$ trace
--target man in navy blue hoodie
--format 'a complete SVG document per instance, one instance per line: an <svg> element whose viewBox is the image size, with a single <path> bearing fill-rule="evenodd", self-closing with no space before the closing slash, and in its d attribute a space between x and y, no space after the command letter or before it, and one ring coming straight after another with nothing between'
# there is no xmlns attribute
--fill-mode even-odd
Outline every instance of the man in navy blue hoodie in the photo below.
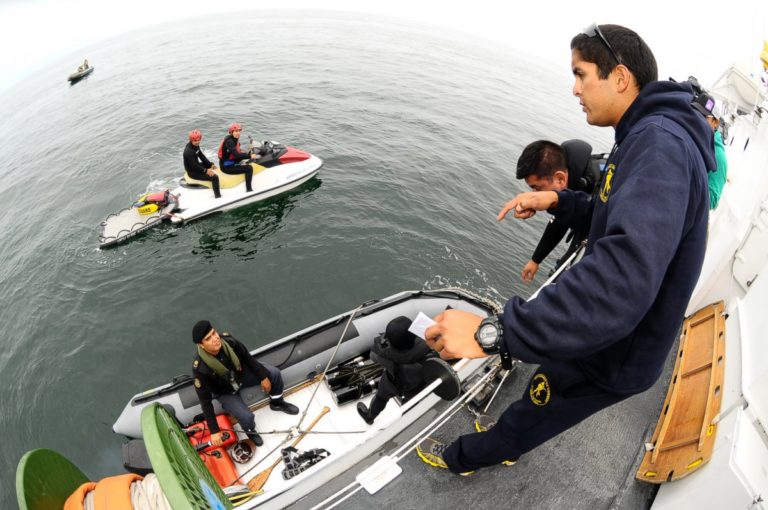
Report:
<svg viewBox="0 0 768 510"><path fill-rule="evenodd" d="M426 333L428 344L445 359L482 357L496 352L540 365L521 399L511 404L490 431L462 436L448 446L430 438L418 446L418 454L427 463L465 475L479 468L512 461L602 409L650 388L660 375L700 272L705 250L708 210L707 169L715 165L712 130L690 105L694 95L689 85L657 81L657 66L651 50L635 32L617 25L593 26L571 39L574 92L590 124L615 128L615 143L595 199L571 190L522 193L505 205L497 219L502 220L509 211L522 220L544 209L552 213L556 221L574 228L591 222L585 257L553 285L546 287L530 302L515 296L506 303L502 316L483 319L471 313L455 310L443 311Z"/></svg>

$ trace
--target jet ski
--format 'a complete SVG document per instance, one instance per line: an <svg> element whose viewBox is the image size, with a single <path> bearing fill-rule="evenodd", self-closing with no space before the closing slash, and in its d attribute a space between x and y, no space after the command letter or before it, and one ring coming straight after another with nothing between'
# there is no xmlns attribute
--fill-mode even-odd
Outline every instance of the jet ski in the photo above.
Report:
<svg viewBox="0 0 768 510"><path fill-rule="evenodd" d="M253 169L252 192L245 191L245 174L226 174L216 169L220 184L221 198L215 198L210 182L195 180L185 173L176 189L143 195L133 205L107 217L101 224L102 231L99 237L100 248L111 247L143 231L169 221L175 224L181 224L216 213L239 207L274 196L294 188L309 180L317 174L323 163L321 159L307 152L271 141L264 141L258 149L259 157L251 165Z"/></svg>

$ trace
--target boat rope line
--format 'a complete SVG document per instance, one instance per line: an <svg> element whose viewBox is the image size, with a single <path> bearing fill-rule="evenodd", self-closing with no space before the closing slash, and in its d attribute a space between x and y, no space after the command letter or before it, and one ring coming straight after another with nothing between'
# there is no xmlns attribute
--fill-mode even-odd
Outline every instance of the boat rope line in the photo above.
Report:
<svg viewBox="0 0 768 510"><path fill-rule="evenodd" d="M493 401L498 394L507 378L512 371L511 368L510 370L506 370L502 378L493 394L484 408L483 411L484 415L488 411Z"/></svg>
<svg viewBox="0 0 768 510"><path fill-rule="evenodd" d="M362 309L363 304L361 304L351 312L349 317L337 343L320 377L319 377L309 401L305 407L299 420L297 425L297 429L300 428L314 399L323 379L325 378L345 336L352 321L358 311Z"/></svg>
<svg viewBox="0 0 768 510"><path fill-rule="evenodd" d="M474 397L486 383L488 379L496 375L496 370L493 369L482 375L470 389L461 396L419 433L404 444L391 455L395 463L400 461L422 441L444 425ZM331 509L345 501L364 487L356 480L311 508L313 510L324 508ZM501 364L497 354L495 364ZM324 506L335 500L337 500L329 506ZM348 492L343 498L341 495Z"/></svg>
<svg viewBox="0 0 768 510"><path fill-rule="evenodd" d="M349 317L332 354L324 370L317 379L314 390L303 412L295 429L286 431L286 436L280 443L248 469L239 476L240 480L244 477L294 437L294 433L303 434L311 433L313 431L302 431L300 428L302 423L322 381L330 367L352 321L356 314L364 305L361 304L351 312ZM358 433L360 432L345 432L349 434ZM276 431L271 433L280 433L283 431ZM337 434L342 432L332 432Z"/></svg>
<svg viewBox="0 0 768 510"><path fill-rule="evenodd" d="M582 245L569 256L557 269L526 301L529 301L537 297L541 290L552 283L565 271L570 268L575 261L576 257L583 253L586 249L586 244L582 242Z"/></svg>

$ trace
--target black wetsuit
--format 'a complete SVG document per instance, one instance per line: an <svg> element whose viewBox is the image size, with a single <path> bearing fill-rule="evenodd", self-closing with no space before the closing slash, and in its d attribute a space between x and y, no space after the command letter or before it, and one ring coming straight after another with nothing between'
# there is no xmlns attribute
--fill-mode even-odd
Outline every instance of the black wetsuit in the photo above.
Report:
<svg viewBox="0 0 768 510"><path fill-rule="evenodd" d="M379 337L374 340L374 345L371 351L371 359L384 367L385 371L380 380L377 391L371 402L369 413L369 418L374 419L385 407L389 399L396 396L401 396L405 402L424 388L425 382L422 374L423 370L422 363L429 357L436 355L423 341L417 339L412 347L404 351L396 349Z"/></svg>
<svg viewBox="0 0 768 510"><path fill-rule="evenodd" d="M221 196L218 176L208 176L206 171L214 166L206 157L200 148L193 145L192 142L188 142L184 150L183 155L184 168L189 176L194 179L199 180L208 181L212 183L213 190L216 198Z"/></svg>
<svg viewBox="0 0 768 510"><path fill-rule="evenodd" d="M584 192L591 195L600 176L597 161L591 157L592 147L587 143L580 140L569 140L561 144L565 152L568 171L568 189ZM531 258L535 263L540 264L560 242L565 236L569 228L557 222L552 218L545 229L539 242ZM555 263L555 269L574 252L588 236L588 225L584 228L572 230L569 248L561 258Z"/></svg>
<svg viewBox="0 0 768 510"><path fill-rule="evenodd" d="M250 163L250 154L238 151L239 145L239 141L234 136L230 134L223 140L221 148L220 167L223 173L231 174L245 174L246 190L252 192L252 181L253 169Z"/></svg>

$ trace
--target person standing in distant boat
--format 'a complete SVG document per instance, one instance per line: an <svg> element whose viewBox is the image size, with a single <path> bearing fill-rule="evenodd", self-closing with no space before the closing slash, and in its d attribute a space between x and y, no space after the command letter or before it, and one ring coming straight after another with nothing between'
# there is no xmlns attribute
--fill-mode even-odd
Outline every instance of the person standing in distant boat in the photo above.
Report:
<svg viewBox="0 0 768 510"><path fill-rule="evenodd" d="M87 59L85 59L83 64L80 67L79 65L78 71L81 72L86 70L89 68L89 64Z"/></svg>
<svg viewBox="0 0 768 510"><path fill-rule="evenodd" d="M185 170L192 179L211 182L215 198L221 198L219 179L215 172L216 166L208 160L200 148L200 144L202 139L202 133L198 130L194 130L189 133L189 141L184 150L183 155L183 161Z"/></svg>
<svg viewBox="0 0 768 510"><path fill-rule="evenodd" d="M259 385L270 398L269 409L292 415L298 414L298 408L284 400L282 393L284 384L280 370L270 365L262 364L254 358L243 344L227 333L218 334L208 320L200 320L193 327L192 336L197 348L197 354L193 362L193 373L195 389L211 434L211 443L217 446L223 443L212 402L215 397L220 402L225 411L235 417L248 437L258 446L263 445L263 440L257 432L254 416L240 394L240 388Z"/></svg>
<svg viewBox="0 0 768 510"><path fill-rule="evenodd" d="M505 205L496 218L500 222L511 211L517 219L528 219L538 211L549 211L565 226L589 229L585 254L581 261L528 301L514 295L506 304L502 314L483 317L461 310L447 310L435 317L436 324L426 329L426 341L443 359L478 358L498 353L504 363L513 357L527 363L540 364L519 400L510 404L497 421L485 431L461 436L449 445L430 437L418 444L417 453L425 463L465 476L482 467L514 463L519 457L604 409L650 388L661 375L700 272L705 255L708 215L707 169L715 166L711 128L690 105L694 93L689 83L658 82L656 61L648 45L633 31L618 25L592 25L571 39L571 66L575 81L572 90L591 125L615 128L615 145L593 199L586 193L569 190L521 193Z"/></svg>
<svg viewBox="0 0 768 510"><path fill-rule="evenodd" d="M252 192L252 183L253 169L250 163L251 160L258 158L257 154L242 153L239 140L242 130L241 124L236 123L232 123L228 130L229 134L222 140L219 147L218 154L220 167L223 172L229 174L245 174L246 192Z"/></svg>
<svg viewBox="0 0 768 510"><path fill-rule="evenodd" d="M526 184L534 191L560 191L566 188L587 193L591 195L600 176L600 170L591 156L592 148L589 144L581 140L567 140L560 145L546 140L538 140L526 146L518 159L516 173L516 178L525 180ZM552 251L568 232L568 227L556 222L554 215L550 220L531 258L521 272L522 281L528 283L534 279L541 263ZM566 252L555 264L555 270L576 251L587 236L588 230L573 230L570 235L570 244Z"/></svg>

